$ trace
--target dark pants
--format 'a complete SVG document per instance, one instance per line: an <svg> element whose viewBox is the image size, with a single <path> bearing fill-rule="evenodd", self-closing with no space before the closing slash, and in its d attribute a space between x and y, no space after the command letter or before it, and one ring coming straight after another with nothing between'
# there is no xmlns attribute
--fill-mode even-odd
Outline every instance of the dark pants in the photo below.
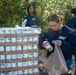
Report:
<svg viewBox="0 0 76 75"><path fill-rule="evenodd" d="M76 53L75 56L75 71L74 75L76 75Z"/></svg>

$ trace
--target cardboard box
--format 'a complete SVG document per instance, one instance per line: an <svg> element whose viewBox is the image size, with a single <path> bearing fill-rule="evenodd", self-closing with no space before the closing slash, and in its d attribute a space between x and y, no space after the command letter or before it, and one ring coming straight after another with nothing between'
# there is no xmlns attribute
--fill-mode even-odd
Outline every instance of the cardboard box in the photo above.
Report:
<svg viewBox="0 0 76 75"><path fill-rule="evenodd" d="M24 75L22 74L31 75L29 74L34 75L34 73L38 75L37 73L39 72L38 69L38 46L37 48L38 43L36 42L38 42L38 38L37 33L34 32L34 29L32 29L28 27L26 28L19 28L21 29L13 28L4 28L0 30L1 31L0 36L1 34L0 41L0 46L1 44L0 49L0 55L1 53L0 58L0 63L1 61L0 66L1 72L0 74L3 75L17 75L21 74ZM4 54L1 54L2 53Z"/></svg>

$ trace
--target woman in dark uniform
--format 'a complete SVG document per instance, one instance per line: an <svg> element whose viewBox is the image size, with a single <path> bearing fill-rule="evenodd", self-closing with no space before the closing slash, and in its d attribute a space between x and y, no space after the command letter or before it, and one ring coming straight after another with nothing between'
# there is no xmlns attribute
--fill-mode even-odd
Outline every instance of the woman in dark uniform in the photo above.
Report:
<svg viewBox="0 0 76 75"><path fill-rule="evenodd" d="M40 47L43 53L44 51L46 53L47 52L47 57L52 54L50 53L53 53L54 49L54 45L55 43L59 46L60 46L64 56L67 66L68 70L70 69L70 66L72 62L72 54L76 53L76 37L75 33L71 30L72 29L66 26L61 24L61 21L57 14L53 14L49 16L48 19L49 28L48 28L44 31L42 36L41 37L40 43ZM45 40L46 42L46 38L51 45L52 45L53 49L52 51L47 51L45 45L46 44ZM67 73L65 74L61 74L64 75L70 75Z"/></svg>

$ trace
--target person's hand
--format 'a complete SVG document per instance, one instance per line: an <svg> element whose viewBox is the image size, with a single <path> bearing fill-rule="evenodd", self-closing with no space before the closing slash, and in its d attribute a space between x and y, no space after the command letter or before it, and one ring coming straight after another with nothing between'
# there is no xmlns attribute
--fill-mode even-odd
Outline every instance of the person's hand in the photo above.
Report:
<svg viewBox="0 0 76 75"><path fill-rule="evenodd" d="M30 27L34 28L37 28L37 25L33 25Z"/></svg>
<svg viewBox="0 0 76 75"><path fill-rule="evenodd" d="M43 41L42 45L45 49L46 47L46 42L48 41Z"/></svg>
<svg viewBox="0 0 76 75"><path fill-rule="evenodd" d="M60 40L53 40L52 43L57 45L60 46L62 45L62 41Z"/></svg>

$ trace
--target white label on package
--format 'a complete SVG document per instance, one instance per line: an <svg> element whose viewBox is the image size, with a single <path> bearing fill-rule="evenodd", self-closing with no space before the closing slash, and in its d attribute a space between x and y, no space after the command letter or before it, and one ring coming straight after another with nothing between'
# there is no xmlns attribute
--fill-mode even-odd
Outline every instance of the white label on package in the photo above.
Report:
<svg viewBox="0 0 76 75"><path fill-rule="evenodd" d="M16 46L11 46L11 51L16 51Z"/></svg>
<svg viewBox="0 0 76 75"><path fill-rule="evenodd" d="M12 63L12 67L16 67L18 65L16 63Z"/></svg>
<svg viewBox="0 0 76 75"><path fill-rule="evenodd" d="M23 33L22 32L22 30L20 29L16 29L16 33L19 34Z"/></svg>
<svg viewBox="0 0 76 75"><path fill-rule="evenodd" d="M28 74L30 72L27 70L23 70L24 75L25 74Z"/></svg>
<svg viewBox="0 0 76 75"><path fill-rule="evenodd" d="M11 59L11 55L6 55L7 59Z"/></svg>
<svg viewBox="0 0 76 75"><path fill-rule="evenodd" d="M27 29L23 29L22 32L22 33L26 33Z"/></svg>
<svg viewBox="0 0 76 75"><path fill-rule="evenodd" d="M0 30L0 34L5 34L5 30Z"/></svg>
<svg viewBox="0 0 76 75"><path fill-rule="evenodd" d="M0 38L0 42L5 42L5 38Z"/></svg>
<svg viewBox="0 0 76 75"><path fill-rule="evenodd" d="M22 38L17 38L17 42L22 42Z"/></svg>
<svg viewBox="0 0 76 75"><path fill-rule="evenodd" d="M32 45L28 45L28 50L32 49Z"/></svg>
<svg viewBox="0 0 76 75"><path fill-rule="evenodd" d="M6 42L11 42L11 38L6 38Z"/></svg>
<svg viewBox="0 0 76 75"><path fill-rule="evenodd" d="M6 68L11 68L11 63L6 63Z"/></svg>
<svg viewBox="0 0 76 75"><path fill-rule="evenodd" d="M11 30L5 30L5 34L10 34L11 32Z"/></svg>
<svg viewBox="0 0 76 75"><path fill-rule="evenodd" d="M0 63L1 68L5 68L6 67L6 63Z"/></svg>
<svg viewBox="0 0 76 75"><path fill-rule="evenodd" d="M23 62L23 66L28 66L28 62Z"/></svg>
<svg viewBox="0 0 76 75"><path fill-rule="evenodd" d="M27 37L25 37L21 40L23 40L23 42L27 42Z"/></svg>
<svg viewBox="0 0 76 75"><path fill-rule="evenodd" d="M38 41L38 37L33 37L33 41Z"/></svg>
<svg viewBox="0 0 76 75"><path fill-rule="evenodd" d="M34 69L29 69L29 73L32 74L34 71Z"/></svg>
<svg viewBox="0 0 76 75"><path fill-rule="evenodd" d="M6 47L6 51L10 51L10 46L6 46L5 49Z"/></svg>
<svg viewBox="0 0 76 75"><path fill-rule="evenodd" d="M32 38L33 37L27 37L27 41L33 41Z"/></svg>
<svg viewBox="0 0 76 75"><path fill-rule="evenodd" d="M22 62L18 62L18 67L22 67Z"/></svg>
<svg viewBox="0 0 76 75"><path fill-rule="evenodd" d="M28 66L33 66L33 61L28 61Z"/></svg>
<svg viewBox="0 0 76 75"><path fill-rule="evenodd" d="M19 69L18 74L23 74L23 72L24 71L20 70Z"/></svg>
<svg viewBox="0 0 76 75"><path fill-rule="evenodd" d="M33 53L29 53L29 58L32 58L33 57Z"/></svg>
<svg viewBox="0 0 76 75"><path fill-rule="evenodd" d="M33 63L34 65L38 65L38 61L35 61L34 59Z"/></svg>
<svg viewBox="0 0 76 75"><path fill-rule="evenodd" d="M17 55L15 53L13 56L12 54L12 59L17 59Z"/></svg>
<svg viewBox="0 0 76 75"><path fill-rule="evenodd" d="M24 58L23 57L23 54L17 54L17 58L20 59Z"/></svg>
<svg viewBox="0 0 76 75"><path fill-rule="evenodd" d="M33 49L38 49L38 46L37 45L33 45Z"/></svg>
<svg viewBox="0 0 76 75"><path fill-rule="evenodd" d="M0 46L0 51L4 51L4 46Z"/></svg>
<svg viewBox="0 0 76 75"><path fill-rule="evenodd" d="M5 55L0 55L0 60L5 60Z"/></svg>
<svg viewBox="0 0 76 75"><path fill-rule="evenodd" d="M12 75L12 72L4 72L4 74L2 75Z"/></svg>
<svg viewBox="0 0 76 75"><path fill-rule="evenodd" d="M11 30L11 34L16 34L16 31L15 30Z"/></svg>
<svg viewBox="0 0 76 75"><path fill-rule="evenodd" d="M11 42L16 42L16 38L11 38Z"/></svg>
<svg viewBox="0 0 76 75"><path fill-rule="evenodd" d="M38 73L39 72L38 68L34 68L34 73Z"/></svg>
<svg viewBox="0 0 76 75"><path fill-rule="evenodd" d="M18 75L17 72L18 71L12 71L12 75Z"/></svg>
<svg viewBox="0 0 76 75"><path fill-rule="evenodd" d="M34 57L38 57L38 53L34 53Z"/></svg>
<svg viewBox="0 0 76 75"><path fill-rule="evenodd" d="M21 47L22 46L17 46L17 48L18 52L20 50L22 50Z"/></svg>
<svg viewBox="0 0 76 75"><path fill-rule="evenodd" d="M28 54L23 54L24 59L25 58L28 58Z"/></svg>
<svg viewBox="0 0 76 75"><path fill-rule="evenodd" d="M23 46L23 50L27 50L28 48L28 46Z"/></svg>

